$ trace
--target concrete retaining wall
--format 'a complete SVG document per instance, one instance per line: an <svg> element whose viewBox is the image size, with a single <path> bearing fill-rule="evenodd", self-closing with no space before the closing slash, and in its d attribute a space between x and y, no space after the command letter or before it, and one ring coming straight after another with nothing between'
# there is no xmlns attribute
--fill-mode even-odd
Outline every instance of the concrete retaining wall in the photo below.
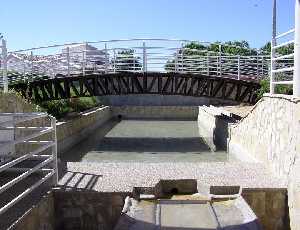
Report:
<svg viewBox="0 0 300 230"><path fill-rule="evenodd" d="M199 134L200 136L209 147L212 151L222 150L226 150L227 146L228 130L228 124L234 122L234 120L229 117L224 115L219 111L211 107L204 106L200 106L202 107L199 107L198 118L198 126Z"/></svg>
<svg viewBox="0 0 300 230"><path fill-rule="evenodd" d="M176 95L170 95L140 94L136 94L132 95L117 95L101 96L99 99L103 104L111 106L189 106L212 105L233 105L237 104L236 102L223 100L215 98L199 97L186 96Z"/></svg>
<svg viewBox="0 0 300 230"><path fill-rule="evenodd" d="M161 119L190 119L195 120L197 119L198 111L198 107L194 106L193 107L183 106L123 106L117 107L119 106L116 106L112 107L114 117L115 116L122 115L122 117L127 118L141 118L148 119L146 118Z"/></svg>
<svg viewBox="0 0 300 230"><path fill-rule="evenodd" d="M274 95L265 95L256 105L247 116L238 123L230 126L228 147L229 153L241 158L245 156L249 156L257 160L265 163L276 174L286 180L288 184L289 208L292 229L300 229L300 167L300 100L291 98L290 96Z"/></svg>
<svg viewBox="0 0 300 230"><path fill-rule="evenodd" d="M58 149L58 153L62 153L81 141L89 135L94 130L99 127L112 118L112 112L110 107L106 106L94 110L90 112L81 113L80 116L71 120L64 122L57 122L57 133Z"/></svg>
<svg viewBox="0 0 300 230"><path fill-rule="evenodd" d="M107 193L76 190L69 191L61 190L54 190L51 197L46 197L35 207L28 212L23 219L16 224L16 229L34 230L43 229L48 230L59 229L72 230L76 229L80 230L91 229L112 230L117 222L124 204L125 197L133 194L127 193ZM262 225L264 230L287 230L288 220L286 209L286 191L278 189L250 189L243 191L242 195L258 217ZM48 204L49 209L46 208Z"/></svg>
<svg viewBox="0 0 300 230"><path fill-rule="evenodd" d="M55 214L54 203L53 194L54 193L50 192L44 196L39 203L31 208L24 214L22 218L15 223L14 224L12 229L19 230L55 230Z"/></svg>
<svg viewBox="0 0 300 230"><path fill-rule="evenodd" d="M0 113L9 112L9 113L20 112L29 112L38 111L39 109L40 108L36 105L30 103L23 99L22 97L18 96L14 93L1 93L0 91Z"/></svg>

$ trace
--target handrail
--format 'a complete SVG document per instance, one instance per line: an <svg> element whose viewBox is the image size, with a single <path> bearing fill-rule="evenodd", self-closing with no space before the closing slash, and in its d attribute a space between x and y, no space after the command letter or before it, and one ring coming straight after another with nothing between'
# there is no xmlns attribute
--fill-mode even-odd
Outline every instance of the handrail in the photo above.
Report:
<svg viewBox="0 0 300 230"><path fill-rule="evenodd" d="M29 178L32 174L37 173L42 174L44 177L37 179L34 185L28 188L23 188L25 189L21 194L17 194L13 199L0 208L0 215L7 211L10 208L35 189L39 187L42 183L51 178L53 179L53 186L57 185L58 180L57 157L56 123L56 119L44 113L0 113L0 118L3 118L8 121L1 122L0 131L9 132L13 133L13 138L4 140L5 139L0 140L0 149L4 146L8 147L12 147L12 153L9 154L5 153L11 150L6 150L0 152L0 159L4 159L4 163L0 161L0 172L6 172L6 175L11 175L12 179L6 183L0 186L0 194L6 192L14 186L18 186L17 184ZM39 127L35 127L27 123L39 118L48 119L44 121L50 122L51 126ZM30 168L26 168L17 165L31 159L38 160L38 163ZM17 144L22 144L22 151L24 151L21 156L14 156L14 151L17 147ZM38 147L26 153L24 150L26 145L30 146L37 143ZM16 131L21 131L22 138L16 138ZM51 153L48 151L51 147ZM42 140L38 139L43 136ZM26 131L30 131L30 133L24 132Z"/></svg>
<svg viewBox="0 0 300 230"><path fill-rule="evenodd" d="M277 93L275 89L277 85L294 85L293 83L295 79L294 75L295 69L294 61L296 55L296 51L294 48L293 53L281 54L279 48L288 47L294 44L295 48L295 37L293 40L289 40L285 42L278 44L279 40L292 34L296 35L296 23L294 28L280 34L277 34L277 0L273 0L273 32L271 44L271 63L270 86L270 93L272 94ZM300 12L294 11L298 14ZM294 79L291 81L291 77ZM296 0L297 5L298 0Z"/></svg>

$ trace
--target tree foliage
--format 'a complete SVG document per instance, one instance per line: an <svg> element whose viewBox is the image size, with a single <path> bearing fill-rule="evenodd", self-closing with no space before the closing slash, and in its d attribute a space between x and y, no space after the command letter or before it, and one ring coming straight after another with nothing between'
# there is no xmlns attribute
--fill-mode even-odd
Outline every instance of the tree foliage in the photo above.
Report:
<svg viewBox="0 0 300 230"><path fill-rule="evenodd" d="M137 71L141 70L142 66L140 62L140 58L135 56L134 50L130 49L131 50L123 50L118 52L116 56L112 61L112 64L118 72L118 70L125 71Z"/></svg>

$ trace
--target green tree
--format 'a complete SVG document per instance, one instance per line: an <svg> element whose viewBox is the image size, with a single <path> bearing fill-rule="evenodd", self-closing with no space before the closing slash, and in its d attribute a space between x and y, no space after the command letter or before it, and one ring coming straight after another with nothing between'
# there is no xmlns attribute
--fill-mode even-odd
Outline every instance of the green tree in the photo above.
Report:
<svg viewBox="0 0 300 230"><path fill-rule="evenodd" d="M244 56L257 55L258 51L256 49L252 49L247 41L241 40L243 41L230 41L223 43L217 41L208 45L205 45L194 42L189 43L184 46L183 49L180 49L174 54L172 59L167 61L165 66L165 70L170 71L175 71L177 68L186 70L199 71L204 68L207 68L206 62L208 61L208 55L212 57L212 62L216 63L217 58L221 51L222 55L239 55ZM217 64L212 64L212 68L214 69L218 68ZM226 71L225 67L222 68ZM237 60L231 61L233 62Z"/></svg>
<svg viewBox="0 0 300 230"><path fill-rule="evenodd" d="M112 61L112 65L115 67L116 71L140 71L142 68L142 66L140 62L140 58L135 56L134 52L135 51L131 49L129 50L123 50L118 52L116 56Z"/></svg>

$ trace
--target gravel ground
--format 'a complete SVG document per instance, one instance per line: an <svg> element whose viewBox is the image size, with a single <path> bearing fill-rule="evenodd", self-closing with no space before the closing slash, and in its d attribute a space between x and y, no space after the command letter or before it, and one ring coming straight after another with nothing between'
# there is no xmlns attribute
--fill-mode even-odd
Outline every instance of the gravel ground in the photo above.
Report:
<svg viewBox="0 0 300 230"><path fill-rule="evenodd" d="M74 188L105 192L131 192L134 186L153 186L161 179L198 179L198 185L208 186L211 185L239 185L245 188L286 188L286 184L281 180L273 176L262 164L256 163L228 162L218 162L210 163L206 162L194 163L99 163L77 162L67 162L67 171L60 181L58 185Z"/></svg>

